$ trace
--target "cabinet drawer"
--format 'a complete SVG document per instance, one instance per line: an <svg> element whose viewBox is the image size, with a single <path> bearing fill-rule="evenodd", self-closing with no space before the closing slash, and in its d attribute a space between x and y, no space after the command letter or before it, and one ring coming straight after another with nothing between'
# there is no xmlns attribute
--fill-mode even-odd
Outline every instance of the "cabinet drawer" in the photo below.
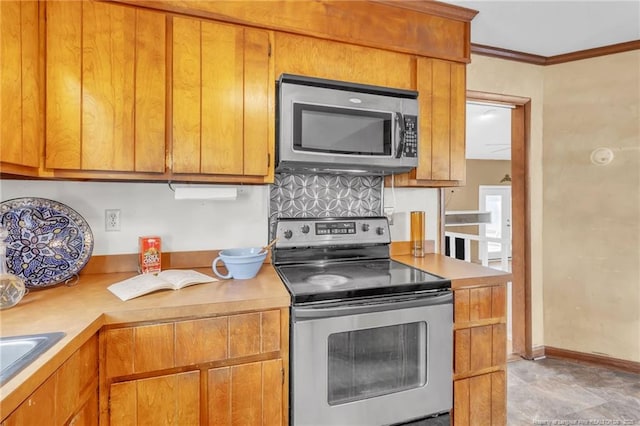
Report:
<svg viewBox="0 0 640 426"><path fill-rule="evenodd" d="M505 321L506 305L506 286L503 284L494 286L455 290L454 295L454 320L456 324L456 328L460 328L462 324L495 319L503 323Z"/></svg>
<svg viewBox="0 0 640 426"><path fill-rule="evenodd" d="M160 370L256 355L280 350L280 310L267 311L157 324L111 329L103 331L103 340L107 378Z"/></svg>

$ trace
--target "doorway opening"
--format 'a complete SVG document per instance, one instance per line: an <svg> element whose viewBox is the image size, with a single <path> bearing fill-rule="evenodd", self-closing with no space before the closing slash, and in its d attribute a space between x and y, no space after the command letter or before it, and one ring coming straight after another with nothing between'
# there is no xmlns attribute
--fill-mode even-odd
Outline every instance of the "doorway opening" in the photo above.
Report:
<svg viewBox="0 0 640 426"><path fill-rule="evenodd" d="M447 190L445 197L445 253L453 257L511 273L512 240L511 225L512 220L511 189L511 150L512 106L473 100L466 103L466 181L464 187ZM507 336L507 355L512 355L513 332L512 327L512 282L506 284L507 298L506 332Z"/></svg>
<svg viewBox="0 0 640 426"><path fill-rule="evenodd" d="M510 114L510 160L505 169L499 172L500 177L495 185L510 186L511 200L511 218L510 222L511 240L511 257L509 264L513 276L510 288L510 300L508 310L511 335L511 346L510 355L533 359L531 319L531 242L528 170L528 158L530 138L531 99L522 97L474 91L467 91L467 102L507 107ZM459 248L466 253L462 254L454 253L453 257L467 260L477 254L479 235L475 242L476 246L461 244ZM482 211L473 212L477 218L477 225L488 220ZM444 211L453 210L450 205L451 197L444 197ZM463 191L465 188L452 188L449 195ZM455 252L458 241L453 241L449 245ZM474 190L478 206L479 198L478 190ZM498 165L493 164L492 169L499 169Z"/></svg>
<svg viewBox="0 0 640 426"><path fill-rule="evenodd" d="M511 107L511 163L510 174L511 182L512 216L511 227L512 243L511 269L513 277L511 289L511 304L512 353L528 359L533 359L531 323L531 271L530 250L531 238L530 221L528 169L528 157L530 138L530 130L531 102L530 98L474 91L467 91L467 100L471 101L497 104Z"/></svg>

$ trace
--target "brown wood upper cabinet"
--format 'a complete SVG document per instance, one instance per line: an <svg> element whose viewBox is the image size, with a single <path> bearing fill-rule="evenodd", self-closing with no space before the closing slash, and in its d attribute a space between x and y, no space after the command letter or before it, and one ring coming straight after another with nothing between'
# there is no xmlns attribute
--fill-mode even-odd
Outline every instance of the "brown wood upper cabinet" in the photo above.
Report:
<svg viewBox="0 0 640 426"><path fill-rule="evenodd" d="M35 169L24 174L30 175L36 172L40 162L42 121L40 100L39 67L39 3L35 1L0 1L0 8L0 89L0 104L1 108L0 123L0 164L3 170L16 171L15 166L23 166Z"/></svg>
<svg viewBox="0 0 640 426"><path fill-rule="evenodd" d="M206 181L263 183L273 181L275 140L275 81L282 72L419 91L420 95L420 163L414 171L395 177L396 186L452 186L464 184L465 68L469 58L468 28L473 15L444 4L397 5L393 2L307 2L275 1L258 5L251 2L126 1L23 1L0 1L0 105L0 163L3 172L26 176L124 179ZM368 23L395 22L382 27ZM368 27L355 36L354 28Z"/></svg>
<svg viewBox="0 0 640 426"><path fill-rule="evenodd" d="M273 161L269 157L273 143L273 105L270 94L274 92L270 54L270 32L197 19L173 17L173 48L172 161L171 168L173 173L260 176L267 176L273 169Z"/></svg>
<svg viewBox="0 0 640 426"><path fill-rule="evenodd" d="M45 166L52 169L142 172L165 172L165 154L166 50L165 40L166 19L164 14L104 2L83 1L79 2L46 2L46 155Z"/></svg>
<svg viewBox="0 0 640 426"><path fill-rule="evenodd" d="M419 164L416 169L406 174L395 176L395 186L455 186L464 185L466 173L465 142L466 64L429 58L419 57L416 64L416 89L419 93Z"/></svg>

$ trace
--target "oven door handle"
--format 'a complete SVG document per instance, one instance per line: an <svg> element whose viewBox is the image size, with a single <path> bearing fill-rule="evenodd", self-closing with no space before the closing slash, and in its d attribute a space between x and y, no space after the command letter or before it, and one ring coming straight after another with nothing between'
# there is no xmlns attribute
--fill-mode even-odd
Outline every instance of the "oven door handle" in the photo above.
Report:
<svg viewBox="0 0 640 426"><path fill-rule="evenodd" d="M453 293L449 291L444 294L433 296L412 297L398 300L398 299L375 302L370 300L365 303L348 303L326 307L318 306L310 307L292 306L292 316L296 319L303 319L307 320L314 319L371 313L394 310L433 306L453 303Z"/></svg>

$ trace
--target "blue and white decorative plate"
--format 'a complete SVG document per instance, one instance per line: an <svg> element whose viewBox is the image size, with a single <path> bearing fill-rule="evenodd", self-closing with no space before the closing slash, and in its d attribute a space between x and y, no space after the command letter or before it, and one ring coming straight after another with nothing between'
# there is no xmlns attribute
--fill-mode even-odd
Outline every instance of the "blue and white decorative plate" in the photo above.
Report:
<svg viewBox="0 0 640 426"><path fill-rule="evenodd" d="M82 216L66 205L52 200L41 198L16 198L0 203L0 222L10 235L7 240L7 261L9 270L24 279L26 286L30 288L43 288L68 281L82 269L90 258L93 248L93 234L88 224Z"/></svg>

